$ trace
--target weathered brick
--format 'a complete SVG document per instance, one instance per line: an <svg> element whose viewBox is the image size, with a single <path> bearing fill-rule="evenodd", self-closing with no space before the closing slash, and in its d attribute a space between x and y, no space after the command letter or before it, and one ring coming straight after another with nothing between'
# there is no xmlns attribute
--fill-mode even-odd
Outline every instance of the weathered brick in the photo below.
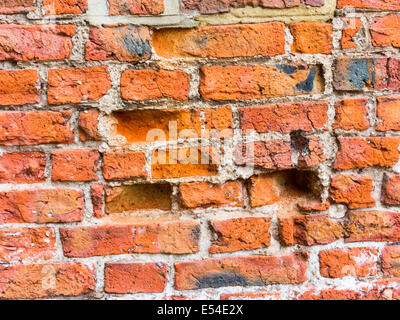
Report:
<svg viewBox="0 0 400 320"><path fill-rule="evenodd" d="M0 145L35 145L53 143L73 143L73 133L68 122L70 120L72 113L71 111L54 112L46 111L34 111L30 112L0 112L0 122L2 125L0 128Z"/></svg>
<svg viewBox="0 0 400 320"><path fill-rule="evenodd" d="M185 72L178 70L168 71L170 70L162 70L158 71L152 70L127 70L122 73L121 80L121 95L123 99L128 100L140 101L149 100L159 100L164 98L168 98L180 100L188 100L190 81L189 75Z"/></svg>
<svg viewBox="0 0 400 320"><path fill-rule="evenodd" d="M209 176L213 176L218 173L219 161L219 156L217 152L214 148L202 147L201 148L193 147L191 148L185 148L161 150L157 150L153 153L151 167L151 175L153 179L181 178L182 177Z"/></svg>
<svg viewBox="0 0 400 320"><path fill-rule="evenodd" d="M323 143L318 136L305 136L301 134L296 134L291 136L291 141L292 147L298 154L297 167L302 168L307 168L315 166L324 162L327 160L324 150Z"/></svg>
<svg viewBox="0 0 400 320"><path fill-rule="evenodd" d="M358 99L348 99L337 101L335 104L335 110L336 112L335 121L332 127L333 129L352 130L359 130L357 131L365 130L369 128L370 124L367 117L368 115L368 98L362 98Z"/></svg>
<svg viewBox="0 0 400 320"><path fill-rule="evenodd" d="M24 70L12 70L0 71L0 106L32 104L37 103L40 101L39 93L40 95L40 89L38 72L35 70L26 69Z"/></svg>
<svg viewBox="0 0 400 320"><path fill-rule="evenodd" d="M399 153L398 149L400 140L396 137L369 137L365 138L357 137L344 137L338 138L339 144L339 148L334 165L334 169L343 170L376 166L381 167L392 167L399 159Z"/></svg>
<svg viewBox="0 0 400 320"><path fill-rule="evenodd" d="M107 263L105 266L105 292L110 293L116 293L120 294L125 293L152 293L163 292L166 285L167 269L167 265L160 263Z"/></svg>
<svg viewBox="0 0 400 320"><path fill-rule="evenodd" d="M79 131L79 137L81 141L96 140L101 140L100 135L98 130L98 126L99 112L97 109L91 109L86 111L80 112L78 121Z"/></svg>
<svg viewBox="0 0 400 320"><path fill-rule="evenodd" d="M170 141L175 140L179 138L184 139L186 134L190 133L190 137L195 138L207 137L216 133L217 137L224 137L232 135L233 123L232 111L230 107L221 107L214 109L166 109L156 110L152 109L117 112L112 114L113 118L117 120L115 133L124 136L128 142L148 142L169 140ZM204 112L204 119L201 117ZM175 122L176 124L176 132L175 129Z"/></svg>
<svg viewBox="0 0 400 320"><path fill-rule="evenodd" d="M250 57L259 55L266 56L273 56L285 53L285 33L284 24L280 22L272 22L268 23L228 25L218 26L206 26L189 29L175 29L177 28L155 30L153 33L153 45L155 50L158 55L166 58L187 57L191 58L196 57L204 58L211 57Z"/></svg>
<svg viewBox="0 0 400 320"><path fill-rule="evenodd" d="M317 289L311 289L298 296L296 300L362 300L363 294L354 290L345 289L341 290L335 289L323 289L325 290Z"/></svg>
<svg viewBox="0 0 400 320"><path fill-rule="evenodd" d="M400 96L387 96L385 97L378 97L377 100L378 101L376 113L380 120L380 123L376 126L375 130L380 131L387 131L391 130L400 131Z"/></svg>
<svg viewBox="0 0 400 320"><path fill-rule="evenodd" d="M114 60L134 62L143 61L149 59L151 56L150 33L148 27L136 26L125 26L121 27L107 27L99 28L93 27L90 29L89 42L86 43L86 49L85 56L86 60Z"/></svg>
<svg viewBox="0 0 400 320"><path fill-rule="evenodd" d="M172 204L171 200L172 192L172 187L168 184L135 184L135 185L112 187L105 188L106 194L105 204L106 208L106 213L110 214L128 211L149 210L153 209L170 210Z"/></svg>
<svg viewBox="0 0 400 320"><path fill-rule="evenodd" d="M288 169L292 167L292 153L290 141L282 140L271 140L267 141L257 141L257 142L239 145L235 153L235 164L240 165L253 166L266 169Z"/></svg>
<svg viewBox="0 0 400 320"><path fill-rule="evenodd" d="M96 67L80 68L58 69L49 70L48 75L49 78L48 83L48 102L53 105L57 104L78 103L86 101L94 101L99 99L104 96L111 87L110 75L106 66L94 66Z"/></svg>
<svg viewBox="0 0 400 320"><path fill-rule="evenodd" d="M164 12L164 0L109 0L109 14L112 15L156 15L160 14Z"/></svg>
<svg viewBox="0 0 400 320"><path fill-rule="evenodd" d="M322 102L310 102L286 103L253 107L239 108L241 130L254 130L260 133L271 132L275 131L283 133L288 133L292 131L300 130L308 132L315 130L319 130L324 128L328 121L327 110L328 110L328 106L327 102L320 101Z"/></svg>
<svg viewBox="0 0 400 320"><path fill-rule="evenodd" d="M137 178L142 177L146 177L147 173L145 168L146 162L145 154L141 152L106 152L103 156L102 172L105 179L108 180L119 180Z"/></svg>
<svg viewBox="0 0 400 320"><path fill-rule="evenodd" d="M214 288L226 286L262 286L275 283L292 284L303 283L306 279L305 273L307 268L307 263L308 255L301 253L297 253L284 256L261 256L233 257L214 259L210 259L178 263L175 264L175 288L178 290L186 290L201 289L210 287Z"/></svg>
<svg viewBox="0 0 400 320"><path fill-rule="evenodd" d="M32 299L62 296L77 296L89 293L93 291L95 287L95 282L94 271L89 266L79 263L50 263L46 264L34 264L6 266L0 266L0 299Z"/></svg>
<svg viewBox="0 0 400 320"><path fill-rule="evenodd" d="M386 204L391 205L400 205L400 175L391 175L385 174L384 177L383 181L382 190L381 201Z"/></svg>
<svg viewBox="0 0 400 320"><path fill-rule="evenodd" d="M311 216L296 216L288 218L283 218L279 219L280 240L282 245L286 246L290 246L298 244L310 246L314 245L327 244L335 241L343 237L343 227L340 222L329 218L328 215L313 215Z"/></svg>
<svg viewBox="0 0 400 320"><path fill-rule="evenodd" d="M91 186L91 197L93 212L93 216L97 218L101 218L105 216L104 211L104 193L105 195L104 186L101 184L95 184Z"/></svg>
<svg viewBox="0 0 400 320"><path fill-rule="evenodd" d="M396 0L338 0L337 8L341 8L350 7L366 9L388 10L400 10L400 3Z"/></svg>
<svg viewBox="0 0 400 320"><path fill-rule="evenodd" d="M320 272L323 277L334 278L341 278L349 275L359 277L373 276L377 274L377 266L379 251L375 248L350 248L346 249L338 249L324 250L319 252L319 256Z"/></svg>
<svg viewBox="0 0 400 320"><path fill-rule="evenodd" d="M0 27L0 60L23 61L34 60L38 61L53 60L60 60L68 58L71 56L73 46L71 37L75 35L75 26L69 25L26 25L2 24Z"/></svg>
<svg viewBox="0 0 400 320"><path fill-rule="evenodd" d="M220 299L221 300L283 300L281 295L280 293L270 292L259 292L255 293L249 292L245 292L243 293L221 294Z"/></svg>
<svg viewBox="0 0 400 320"><path fill-rule="evenodd" d="M274 175L268 174L260 175L250 177L248 184L249 195L250 203L251 207L256 207L268 205L272 204L276 202L280 199L280 195L281 195L279 186L277 180Z"/></svg>
<svg viewBox="0 0 400 320"><path fill-rule="evenodd" d="M362 22L360 18L340 18L343 22L344 26L343 27L341 40L341 45L342 49L358 49L359 47L359 38L362 38L365 42L365 36Z"/></svg>
<svg viewBox="0 0 400 320"><path fill-rule="evenodd" d="M255 99L321 93L324 85L320 74L320 70L318 66L310 66L304 65L281 65L217 66L205 66L201 68L201 73L200 92L203 98L207 100L225 100L248 99Z"/></svg>
<svg viewBox="0 0 400 320"><path fill-rule="evenodd" d="M177 221L158 223L154 222L145 224L117 225L109 225L82 227L77 227L68 229L62 228L60 231L65 256L70 257L86 257L104 255L140 253L190 254L199 251L199 222L193 221Z"/></svg>
<svg viewBox="0 0 400 320"><path fill-rule="evenodd" d="M222 184L214 184L206 182L197 182L181 183L179 186L179 203L182 208L214 207L228 206L239 207L244 205L244 199L243 201L244 193L242 181L229 181Z"/></svg>
<svg viewBox="0 0 400 320"><path fill-rule="evenodd" d="M212 229L217 237L217 239L213 241L209 249L209 253L219 253L232 252L246 250L251 250L268 247L270 243L271 236L269 231L270 225L270 218L247 217L245 218L240 218L225 220L214 220L210 221Z"/></svg>
<svg viewBox="0 0 400 320"><path fill-rule="evenodd" d="M33 11L35 8L35 4L34 0L1 0L0 3L0 14L8 14L25 13Z"/></svg>
<svg viewBox="0 0 400 320"><path fill-rule="evenodd" d="M98 165L100 158L98 151L94 149L70 149L66 150L58 150L52 152L52 181L89 181L98 180L96 172L98 169Z"/></svg>
<svg viewBox="0 0 400 320"><path fill-rule="evenodd" d="M43 3L44 8L46 12L46 14L81 14L86 12L88 8L88 5L87 0L44 0Z"/></svg>
<svg viewBox="0 0 400 320"><path fill-rule="evenodd" d="M359 212L348 212L348 222L346 226L346 242L369 241L400 241L400 213L377 211L361 211Z"/></svg>
<svg viewBox="0 0 400 320"><path fill-rule="evenodd" d="M393 246L388 246L382 249L382 270L385 276L391 276L400 277L400 246L397 245Z"/></svg>
<svg viewBox="0 0 400 320"><path fill-rule="evenodd" d="M0 229L0 262L20 262L26 260L33 261L48 260L54 257L56 252L56 246L55 248L56 238L55 231L51 228L44 227L42 228L10 228Z"/></svg>
<svg viewBox="0 0 400 320"><path fill-rule="evenodd" d="M0 155L0 183L36 183L45 181L45 169L46 161L45 154L41 152L14 152L10 153L4 153Z"/></svg>
<svg viewBox="0 0 400 320"><path fill-rule="evenodd" d="M298 53L313 54L329 54L332 52L333 44L333 28L332 24L328 23L320 22L315 22L312 21L308 22L302 22L290 24L290 31L294 38L291 50Z"/></svg>
<svg viewBox="0 0 400 320"><path fill-rule="evenodd" d="M371 41L374 46L387 46L400 47L400 15L390 15L382 17L377 17L373 19L370 29L371 35Z"/></svg>
<svg viewBox="0 0 400 320"><path fill-rule="evenodd" d="M340 175L332 178L330 186L329 195L330 200L335 203L339 203L347 205L349 209L365 208L369 207L373 207L377 204L372 194L374 189L373 184L373 178L369 177L360 177L353 175Z"/></svg>
<svg viewBox="0 0 400 320"><path fill-rule="evenodd" d="M69 222L74 222L81 221L83 216L84 206L83 193L80 191L65 189L40 189L38 190L29 190L0 192L0 223L46 223Z"/></svg>

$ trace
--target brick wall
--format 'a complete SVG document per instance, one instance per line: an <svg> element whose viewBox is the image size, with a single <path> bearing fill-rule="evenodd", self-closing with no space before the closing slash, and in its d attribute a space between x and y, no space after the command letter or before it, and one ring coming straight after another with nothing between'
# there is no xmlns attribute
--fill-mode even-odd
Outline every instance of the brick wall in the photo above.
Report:
<svg viewBox="0 0 400 320"><path fill-rule="evenodd" d="M398 0L266 0L262 1L128 0L0 0L0 298L76 297L94 299L358 299L399 299L400 291L400 195L399 135L400 127L400 5Z"/></svg>

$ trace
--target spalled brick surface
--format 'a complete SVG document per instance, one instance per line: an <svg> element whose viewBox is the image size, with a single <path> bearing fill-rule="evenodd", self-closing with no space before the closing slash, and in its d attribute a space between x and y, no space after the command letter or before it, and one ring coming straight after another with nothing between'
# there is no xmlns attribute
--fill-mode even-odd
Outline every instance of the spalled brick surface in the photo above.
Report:
<svg viewBox="0 0 400 320"><path fill-rule="evenodd" d="M330 300L400 300L400 156L400 29L399 0L89 0L0 0L0 104L0 299L117 299Z"/></svg>

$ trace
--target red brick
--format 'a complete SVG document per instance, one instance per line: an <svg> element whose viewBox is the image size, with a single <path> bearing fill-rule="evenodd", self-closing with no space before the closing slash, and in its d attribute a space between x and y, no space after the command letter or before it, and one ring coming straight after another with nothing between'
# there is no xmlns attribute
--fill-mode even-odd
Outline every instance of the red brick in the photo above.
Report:
<svg viewBox="0 0 400 320"><path fill-rule="evenodd" d="M302 22L290 24L290 31L294 38L292 48L292 52L311 54L315 54L319 53L324 54L329 54L332 52L333 44L333 27L331 23L315 22L311 21L309 22Z"/></svg>
<svg viewBox="0 0 400 320"><path fill-rule="evenodd" d="M346 249L333 249L320 251L319 256L320 272L323 277L334 278L341 278L350 275L356 277L360 277L375 276L377 273L377 266L379 251L375 248L350 248Z"/></svg>
<svg viewBox="0 0 400 320"><path fill-rule="evenodd" d="M44 0L43 3L44 8L46 12L46 14L81 14L86 12L88 8L87 0Z"/></svg>
<svg viewBox="0 0 400 320"><path fill-rule="evenodd" d="M103 162L102 169L103 175L106 180L119 180L136 178L143 177L141 178L148 176L145 168L146 162L145 154L141 152L106 152L103 157Z"/></svg>
<svg viewBox="0 0 400 320"><path fill-rule="evenodd" d="M367 211L361 212L348 212L348 222L346 226L346 242L371 241L400 241L400 213L377 211Z"/></svg>
<svg viewBox="0 0 400 320"><path fill-rule="evenodd" d="M2 125L0 128L0 145L35 145L53 143L73 143L73 133L68 122L70 120L72 113L71 111L54 112L46 111L30 111L26 112L0 112L0 122Z"/></svg>
<svg viewBox="0 0 400 320"><path fill-rule="evenodd" d="M78 227L68 229L62 228L60 230L64 253L68 257L87 257L103 255L143 253L185 254L195 253L199 251L199 222L193 221L175 221L171 222L123 225L110 225Z"/></svg>
<svg viewBox="0 0 400 320"><path fill-rule="evenodd" d="M391 205L400 205L400 175L391 175L385 174L384 176L382 188L382 192L381 201L386 204Z"/></svg>
<svg viewBox="0 0 400 320"><path fill-rule="evenodd" d="M46 223L69 222L74 222L81 221L83 215L84 207L83 192L66 189L40 189L38 190L29 190L0 192L0 223Z"/></svg>
<svg viewBox="0 0 400 320"><path fill-rule="evenodd" d="M308 132L321 129L327 124L328 120L327 112L328 106L327 102L320 101L322 102L310 102L288 103L242 108L239 109L240 114L241 130L254 130L259 133L272 132L276 131L283 133L288 133L292 131L300 130Z"/></svg>
<svg viewBox="0 0 400 320"><path fill-rule="evenodd" d="M361 98L359 99L349 99L341 100L335 103L335 110L336 112L335 121L332 127L334 129L351 130L355 130L359 131L368 129L370 125L367 117L368 115L368 98Z"/></svg>
<svg viewBox="0 0 400 320"><path fill-rule="evenodd" d="M110 75L106 66L94 66L96 67L82 68L57 69L49 70L48 74L49 78L48 83L48 100L49 104L57 104L78 103L86 101L94 101L99 99L105 95L111 87Z"/></svg>
<svg viewBox="0 0 400 320"><path fill-rule="evenodd" d="M338 170L343 170L376 166L379 167L391 167L396 164L399 159L399 153L398 149L400 140L396 137L369 137L365 138L359 137L344 137L338 138L339 144L339 148L334 165L334 168Z"/></svg>
<svg viewBox="0 0 400 320"><path fill-rule="evenodd" d="M235 156L235 163L238 165L254 166L259 168L270 169L288 169L292 167L292 153L290 141L282 140L271 140L269 141L260 141L241 145L236 149Z"/></svg>
<svg viewBox="0 0 400 320"><path fill-rule="evenodd" d="M95 184L91 186L91 196L93 211L93 216L97 218L101 218L105 216L104 211L104 186L101 184Z"/></svg>
<svg viewBox="0 0 400 320"><path fill-rule="evenodd" d="M39 96L40 91L39 78L37 70L24 69L26 70L14 70L0 71L0 106L32 104L37 103L41 100Z"/></svg>
<svg viewBox="0 0 400 320"><path fill-rule="evenodd" d="M164 98L168 98L180 100L187 100L188 98L190 82L190 78L188 74L179 70L168 71L170 70L162 70L158 71L152 70L127 70L122 73L121 80L121 95L123 99L128 100L140 101L151 100L159 100Z"/></svg>
<svg viewBox="0 0 400 320"><path fill-rule="evenodd" d="M36 183L45 181L45 169L46 161L45 154L41 152L15 152L11 153L4 153L0 155L0 183Z"/></svg>
<svg viewBox="0 0 400 320"><path fill-rule="evenodd" d="M52 181L89 181L98 180L96 172L98 169L98 165L100 158L98 151L94 149L71 149L67 150L59 150L52 152L52 159L53 163L52 168Z"/></svg>
<svg viewBox="0 0 400 320"><path fill-rule="evenodd" d="M304 282L306 279L305 273L307 268L308 255L299 253L285 256L259 256L233 257L214 259L210 259L178 263L175 264L175 289L180 290L186 290L201 289L210 287L214 288L226 286L264 286L268 284L296 284Z"/></svg>
<svg viewBox="0 0 400 320"><path fill-rule="evenodd" d="M86 60L114 60L136 62L149 59L151 56L150 33L148 27L136 26L125 26L121 27L107 27L101 28L91 27L90 31L89 40L86 44L85 56Z"/></svg>
<svg viewBox="0 0 400 320"><path fill-rule="evenodd" d="M296 300L361 300L363 296L363 293L352 290L346 290L331 289L319 290L311 289L298 296Z"/></svg>
<svg viewBox="0 0 400 320"><path fill-rule="evenodd" d="M315 166L324 162L327 160L324 150L323 143L317 136L304 136L300 134L292 135L291 139L292 146L298 154L297 167L302 168L307 168Z"/></svg>
<svg viewBox="0 0 400 320"><path fill-rule="evenodd" d="M80 112L79 117L78 123L79 129L79 136L81 141L94 140L100 140L101 138L98 129L99 111L96 109L92 109L82 112Z"/></svg>
<svg viewBox="0 0 400 320"><path fill-rule="evenodd" d="M125 293L154 293L163 292L166 285L167 269L167 265L160 263L107 263L105 266L105 286L104 291L108 293L116 293L120 294Z"/></svg>
<svg viewBox="0 0 400 320"><path fill-rule="evenodd" d="M400 15L390 15L382 17L377 17L373 19L370 29L371 35L371 39L373 46L387 46L400 47Z"/></svg>
<svg viewBox="0 0 400 320"><path fill-rule="evenodd" d="M248 186L250 203L251 207L258 207L267 205L271 205L279 200L281 195L281 191L277 180L274 175L268 174L252 176L249 181Z"/></svg>
<svg viewBox="0 0 400 320"><path fill-rule="evenodd" d="M343 237L343 227L340 222L329 218L328 215L310 215L308 216L296 216L288 218L283 218L279 219L279 225L280 241L283 246L292 246L297 244L311 246L331 243Z"/></svg>
<svg viewBox="0 0 400 320"><path fill-rule="evenodd" d="M0 266L0 299L31 299L62 296L77 296L89 293L93 291L95 286L95 279L93 270L84 264L78 263L53 263L49 264L30 264L26 265Z"/></svg>
<svg viewBox="0 0 400 320"><path fill-rule="evenodd" d="M400 131L400 96L392 96L390 97L378 97L377 100L378 101L376 113L380 120L380 123L376 126L375 130L380 131L387 131L391 130Z"/></svg>
<svg viewBox="0 0 400 320"><path fill-rule="evenodd" d="M400 246L396 245L397 246L389 246L385 247L382 251L382 270L385 276L392 276L399 277L400 275Z"/></svg>
<svg viewBox="0 0 400 320"><path fill-rule="evenodd" d="M177 28L155 30L153 33L153 45L155 50L158 55L166 58L186 57L199 57L203 58L212 57L251 57L259 55L266 56L273 56L285 53L285 33L284 24L280 22L271 22L269 23L228 25L218 26L206 26L189 29L175 29Z"/></svg>
<svg viewBox="0 0 400 320"><path fill-rule="evenodd" d="M71 37L75 35L75 26L71 25L26 25L2 24L0 27L0 60L23 61L36 60L34 61L57 60L68 59L71 55L73 46Z"/></svg>
<svg viewBox="0 0 400 320"><path fill-rule="evenodd" d="M171 210L172 202L171 198L172 196L172 187L168 184L156 184L138 184L114 187L106 187L106 197L105 201L106 207L106 213L110 214L131 211L138 211L158 209L159 210Z"/></svg>
<svg viewBox="0 0 400 320"><path fill-rule="evenodd" d="M246 250L253 250L268 247L270 243L271 236L269 231L270 225L270 218L246 217L248 218L240 218L225 220L212 220L210 223L213 230L218 239L213 241L209 249L209 253L219 253L232 252Z"/></svg>
<svg viewBox="0 0 400 320"><path fill-rule="evenodd" d="M25 260L33 261L48 260L54 257L56 252L56 237L54 229L45 227L41 228L10 228L0 229L0 262L20 262Z"/></svg>
<svg viewBox="0 0 400 320"><path fill-rule="evenodd" d="M25 13L29 12L34 11L35 8L35 4L34 0L1 0L0 3L0 14L8 14Z"/></svg>
<svg viewBox="0 0 400 320"><path fill-rule="evenodd" d="M359 177L352 175L340 175L332 178L329 193L330 200L335 203L339 203L347 205L349 209L354 209L372 207L376 206L376 202L372 195L374 189L373 184L373 178L369 177Z"/></svg>
<svg viewBox="0 0 400 320"><path fill-rule="evenodd" d="M338 0L338 4L337 7L340 8L350 7L366 9L388 10L400 10L400 2L399 4L397 0Z"/></svg>
<svg viewBox="0 0 400 320"><path fill-rule="evenodd" d="M255 99L320 93L324 90L318 66L296 65L278 65L220 66L216 66L205 66L201 68L201 73L200 92L203 98L207 100L225 100L248 99Z"/></svg>
<svg viewBox="0 0 400 320"><path fill-rule="evenodd" d="M222 184L214 184L206 182L197 182L181 183L179 186L179 203L182 208L213 207L229 206L236 207L240 207L244 205L244 199L243 201L244 191L242 181L229 181Z"/></svg>
<svg viewBox="0 0 400 320"><path fill-rule="evenodd" d="M341 18L344 24L342 32L341 45L342 49L358 49L359 47L358 43L354 40L358 37L363 37L364 42L365 40L365 35L362 33L363 31L362 27L364 27L360 18Z"/></svg>
<svg viewBox="0 0 400 320"><path fill-rule="evenodd" d="M109 0L109 14L112 15L156 15L160 14L164 12L164 0Z"/></svg>
<svg viewBox="0 0 400 320"><path fill-rule="evenodd" d="M184 148L161 150L155 150L152 157L151 170L152 179L162 179L188 177L203 176L212 176L217 175L219 164L219 155L214 148L202 147L201 148L194 147L190 148Z"/></svg>
<svg viewBox="0 0 400 320"><path fill-rule="evenodd" d="M221 300L283 300L280 293L270 292L260 292L254 293L250 292L244 292L246 293L221 294L220 299Z"/></svg>

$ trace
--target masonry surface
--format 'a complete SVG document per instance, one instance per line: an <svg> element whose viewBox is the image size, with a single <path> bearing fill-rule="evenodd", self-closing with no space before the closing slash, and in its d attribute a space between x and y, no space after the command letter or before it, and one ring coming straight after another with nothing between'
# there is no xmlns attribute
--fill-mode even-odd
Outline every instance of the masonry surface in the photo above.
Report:
<svg viewBox="0 0 400 320"><path fill-rule="evenodd" d="M380 299L400 299L400 28L400 2L396 0L267 0L259 1L161 0L0 0L0 299Z"/></svg>

